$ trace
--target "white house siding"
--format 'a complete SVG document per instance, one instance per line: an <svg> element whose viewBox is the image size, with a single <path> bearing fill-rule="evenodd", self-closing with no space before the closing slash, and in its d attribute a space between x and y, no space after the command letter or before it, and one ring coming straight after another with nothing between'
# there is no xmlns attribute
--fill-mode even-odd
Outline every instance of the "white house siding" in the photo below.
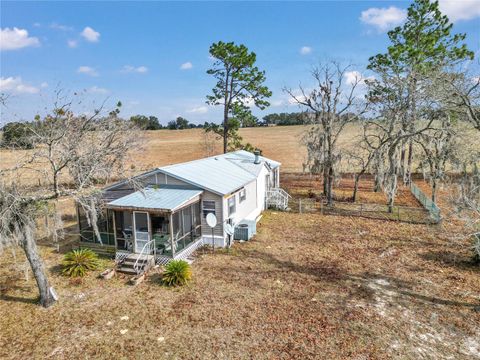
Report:
<svg viewBox="0 0 480 360"><path fill-rule="evenodd" d="M217 225L214 229L214 236L223 239L223 213L222 196L213 193L205 190L202 196L202 201L204 200L211 201L215 201L215 215L217 218ZM206 222L205 218L203 214L203 203L202 205L202 218L201 223L202 235L207 237L211 240L211 235L212 231Z"/></svg>
<svg viewBox="0 0 480 360"><path fill-rule="evenodd" d="M244 188L246 191L246 199L240 203L240 190L230 195L226 195L224 198L224 203L223 207L226 220L228 217L228 200L231 196L235 196L236 206L236 212L231 217L234 224L237 224L251 213L257 209L257 184L255 180L244 186Z"/></svg>
<svg viewBox="0 0 480 360"><path fill-rule="evenodd" d="M266 176L270 173L264 165L257 178L257 208L259 208L262 212L265 208L266 185Z"/></svg>

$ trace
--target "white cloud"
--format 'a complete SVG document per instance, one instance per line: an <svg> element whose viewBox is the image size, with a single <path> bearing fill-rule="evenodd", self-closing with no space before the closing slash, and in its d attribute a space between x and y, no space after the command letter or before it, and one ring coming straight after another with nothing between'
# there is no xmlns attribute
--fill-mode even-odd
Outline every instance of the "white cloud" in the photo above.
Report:
<svg viewBox="0 0 480 360"><path fill-rule="evenodd" d="M72 48L76 48L78 46L78 42L75 40L68 40L67 43L68 47Z"/></svg>
<svg viewBox="0 0 480 360"><path fill-rule="evenodd" d="M442 13L446 14L451 21L454 22L462 20L469 20L480 16L480 0L439 0L439 7Z"/></svg>
<svg viewBox="0 0 480 360"><path fill-rule="evenodd" d="M55 23L51 23L49 27L52 29L63 31L73 31L73 27L56 23L54 22Z"/></svg>
<svg viewBox="0 0 480 360"><path fill-rule="evenodd" d="M270 101L270 103L272 107L276 107L284 105L284 100L278 99L279 100L274 100Z"/></svg>
<svg viewBox="0 0 480 360"><path fill-rule="evenodd" d="M183 63L180 67L181 70L188 70L193 68L193 64L190 62L185 62L187 63Z"/></svg>
<svg viewBox="0 0 480 360"><path fill-rule="evenodd" d="M188 110L187 109L187 113L189 113L204 114L208 112L208 107L206 106L198 106L200 107L195 107Z"/></svg>
<svg viewBox="0 0 480 360"><path fill-rule="evenodd" d="M360 85L364 85L366 80L371 80L369 81L376 79L372 76L368 77L366 77L361 73L358 71L352 70L354 71L348 71L344 73L344 76L346 84L351 85L355 85L353 84L358 83Z"/></svg>
<svg viewBox="0 0 480 360"><path fill-rule="evenodd" d="M35 37L29 37L27 30L14 27L13 29L8 28L1 29L0 36L0 50L15 50L31 46L40 46L40 41Z"/></svg>
<svg viewBox="0 0 480 360"><path fill-rule="evenodd" d="M34 94L39 92L39 89L35 87L24 82L21 77L10 77L6 78L0 77L0 91L5 92L10 92L20 94L24 93L29 94Z"/></svg>
<svg viewBox="0 0 480 360"><path fill-rule="evenodd" d="M308 46L303 46L302 48L301 46L300 53L302 55L306 55L311 53L312 52L312 48Z"/></svg>
<svg viewBox="0 0 480 360"><path fill-rule="evenodd" d="M87 90L88 93L95 94L107 94L110 92L107 89L96 86L93 86L88 89Z"/></svg>
<svg viewBox="0 0 480 360"><path fill-rule="evenodd" d="M141 66L137 67L129 65L125 65L121 71L121 72L126 73L146 73L148 72L148 68L145 66Z"/></svg>
<svg viewBox="0 0 480 360"><path fill-rule="evenodd" d="M100 33L89 27L88 26L84 28L80 35L84 37L87 41L92 42L97 42L99 41Z"/></svg>
<svg viewBox="0 0 480 360"><path fill-rule="evenodd" d="M46 82L42 82L40 85L41 88L47 88L48 87L48 83Z"/></svg>
<svg viewBox="0 0 480 360"><path fill-rule="evenodd" d="M87 74L85 75L93 76L97 76L99 75L97 71L93 68L88 66L80 66L77 70L78 73Z"/></svg>
<svg viewBox="0 0 480 360"><path fill-rule="evenodd" d="M387 8L370 8L366 10L361 12L360 20L364 23L372 26L376 28L379 32L384 32L404 22L407 16L407 12L405 9L401 9L394 6L391 6Z"/></svg>

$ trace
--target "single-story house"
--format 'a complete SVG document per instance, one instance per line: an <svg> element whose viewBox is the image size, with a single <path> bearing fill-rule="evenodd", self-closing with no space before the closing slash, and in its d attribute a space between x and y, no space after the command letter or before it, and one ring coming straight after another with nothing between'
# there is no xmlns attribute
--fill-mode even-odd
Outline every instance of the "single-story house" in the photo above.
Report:
<svg viewBox="0 0 480 360"><path fill-rule="evenodd" d="M195 249L204 244L227 247L235 240L249 240L256 232L256 224L265 208L272 206L284 209L288 207L288 194L280 188L280 163L262 156L258 152L252 153L242 150L196 160L157 168L137 176L131 181L121 181L103 189L102 195L105 209L98 222L101 242L94 234L81 207L77 206L80 241L81 247L89 247L105 253L115 254L117 261L121 261L133 254L138 254L134 258L137 265L139 256L153 257L157 263L165 263L172 259L182 259L188 257ZM209 213L216 215L217 223L213 229L206 223L206 218Z"/></svg>

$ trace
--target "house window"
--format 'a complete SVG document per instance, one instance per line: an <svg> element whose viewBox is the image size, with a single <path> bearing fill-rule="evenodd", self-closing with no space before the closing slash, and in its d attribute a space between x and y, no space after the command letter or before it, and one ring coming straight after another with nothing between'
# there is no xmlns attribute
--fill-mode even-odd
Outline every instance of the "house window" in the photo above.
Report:
<svg viewBox="0 0 480 360"><path fill-rule="evenodd" d="M228 216L234 215L236 211L236 207L235 196L231 196L233 197L228 198Z"/></svg>
<svg viewBox="0 0 480 360"><path fill-rule="evenodd" d="M205 217L210 213L216 214L215 213L215 201L203 201L203 216Z"/></svg>
<svg viewBox="0 0 480 360"><path fill-rule="evenodd" d="M240 203L246 200L246 189L242 189L241 191L240 189L239 196L239 203Z"/></svg>

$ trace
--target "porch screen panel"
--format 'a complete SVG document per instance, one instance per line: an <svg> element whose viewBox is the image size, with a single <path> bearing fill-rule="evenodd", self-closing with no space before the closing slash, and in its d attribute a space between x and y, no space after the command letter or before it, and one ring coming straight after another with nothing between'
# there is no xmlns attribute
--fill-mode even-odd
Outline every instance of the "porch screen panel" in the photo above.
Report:
<svg viewBox="0 0 480 360"><path fill-rule="evenodd" d="M117 238L127 239L131 239L133 235L132 230L132 216L131 212L127 211L115 211L115 221Z"/></svg>
<svg viewBox="0 0 480 360"><path fill-rule="evenodd" d="M97 221L97 226L100 234L101 240L102 245L115 245L114 233L113 224L113 215L112 211L107 209L106 211L99 214ZM81 206L78 206L79 225L81 238L81 241L85 242L89 242L100 243L100 242L94 232L92 226L90 226L85 212Z"/></svg>
<svg viewBox="0 0 480 360"><path fill-rule="evenodd" d="M192 209L193 207L194 222L195 226L197 226L201 225L201 221L200 206L200 202L196 202L198 203L193 204Z"/></svg>
<svg viewBox="0 0 480 360"><path fill-rule="evenodd" d="M94 242L93 231L92 227L90 226L86 215L85 212L81 206L77 205L77 208L79 220L79 228L81 239L81 241L86 242Z"/></svg>
<svg viewBox="0 0 480 360"><path fill-rule="evenodd" d="M180 238L183 234L183 228L181 218L181 212L177 212L172 215L173 219L173 224L172 222L173 227L173 231L174 239L176 239Z"/></svg>
<svg viewBox="0 0 480 360"><path fill-rule="evenodd" d="M191 207L188 207L182 210L183 224L183 234L186 234L192 231L192 216Z"/></svg>

